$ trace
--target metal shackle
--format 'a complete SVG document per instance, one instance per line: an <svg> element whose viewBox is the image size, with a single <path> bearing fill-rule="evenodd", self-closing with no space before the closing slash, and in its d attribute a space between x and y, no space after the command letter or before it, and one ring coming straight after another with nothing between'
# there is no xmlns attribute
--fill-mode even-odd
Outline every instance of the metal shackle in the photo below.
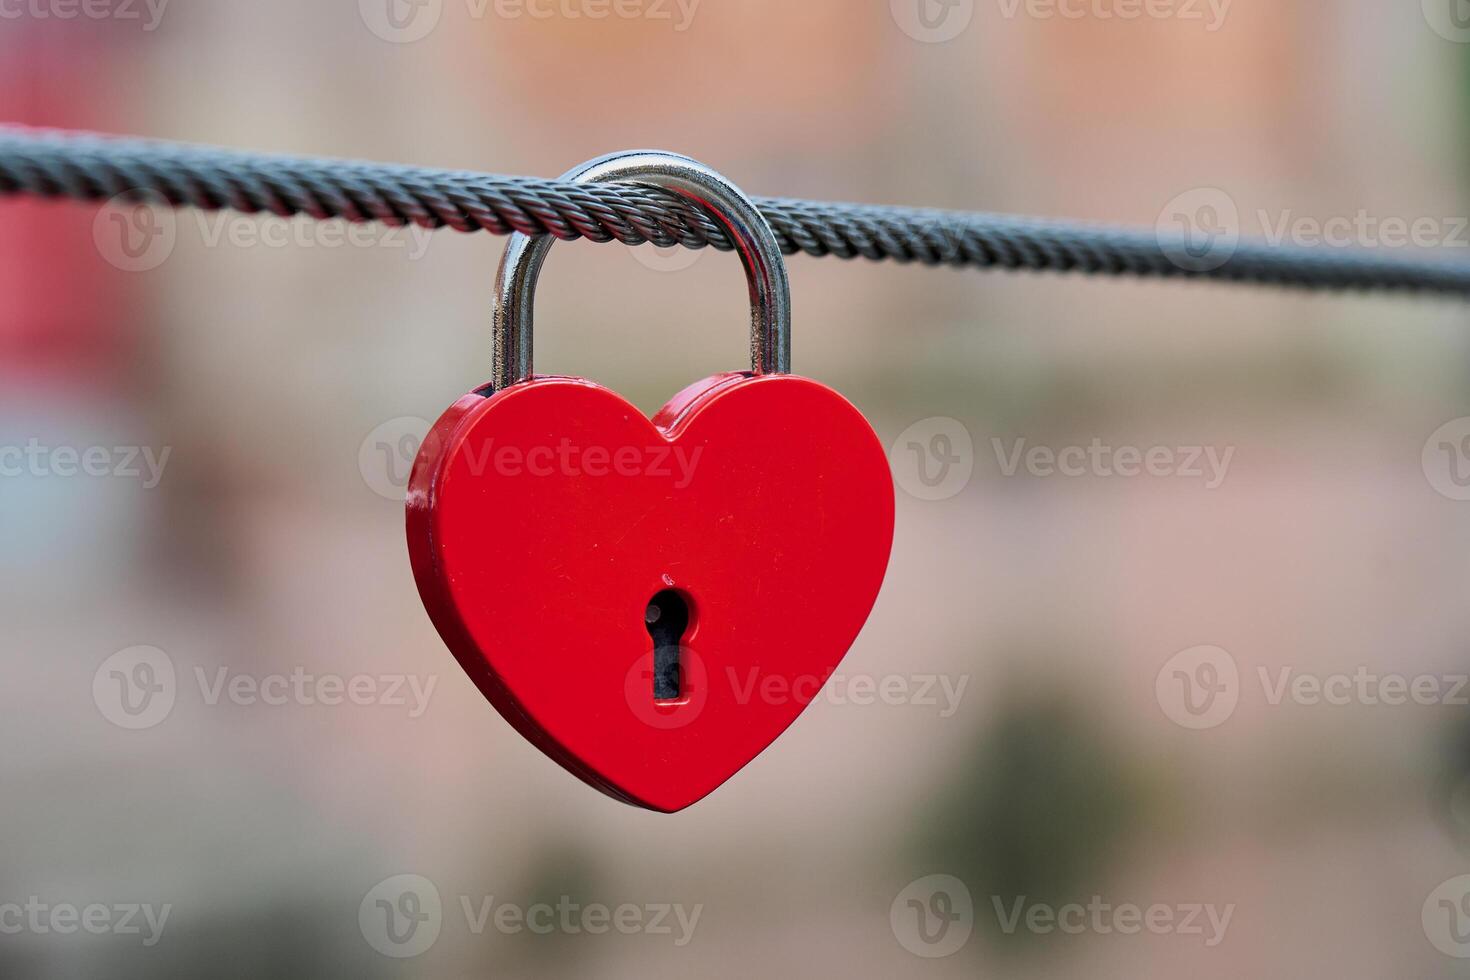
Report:
<svg viewBox="0 0 1470 980"><path fill-rule="evenodd" d="M745 267L751 303L751 369L756 375L790 373L790 291L784 260L771 225L747 196L721 174L686 156L661 151L637 150L609 154L586 162L563 175L562 179L580 183L623 181L641 183L668 189L705 207L724 227ZM511 235L497 274L494 316L493 389L499 390L532 377L534 292L540 271L554 238L549 235L529 236L518 232Z"/></svg>

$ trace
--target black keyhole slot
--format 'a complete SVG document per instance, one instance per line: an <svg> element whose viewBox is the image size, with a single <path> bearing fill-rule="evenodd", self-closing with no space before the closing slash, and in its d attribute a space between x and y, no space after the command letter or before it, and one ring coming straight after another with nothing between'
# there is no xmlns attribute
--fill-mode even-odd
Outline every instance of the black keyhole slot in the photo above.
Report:
<svg viewBox="0 0 1470 980"><path fill-rule="evenodd" d="M656 593L647 605L644 616L645 624L652 639L654 652L653 695L656 700L675 700L681 695L680 659L680 647L690 620L690 611L686 599L676 590L668 589Z"/></svg>

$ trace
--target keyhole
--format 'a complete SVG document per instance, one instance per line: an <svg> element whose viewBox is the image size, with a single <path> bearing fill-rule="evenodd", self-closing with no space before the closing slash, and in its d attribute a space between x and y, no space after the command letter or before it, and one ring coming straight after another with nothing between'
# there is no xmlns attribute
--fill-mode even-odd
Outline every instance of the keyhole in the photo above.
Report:
<svg viewBox="0 0 1470 980"><path fill-rule="evenodd" d="M662 590L651 598L645 612L645 625L653 641L654 653L653 693L656 700L670 700L678 698L681 692L680 665L679 661L681 640L689 624L689 609L685 600L676 590Z"/></svg>

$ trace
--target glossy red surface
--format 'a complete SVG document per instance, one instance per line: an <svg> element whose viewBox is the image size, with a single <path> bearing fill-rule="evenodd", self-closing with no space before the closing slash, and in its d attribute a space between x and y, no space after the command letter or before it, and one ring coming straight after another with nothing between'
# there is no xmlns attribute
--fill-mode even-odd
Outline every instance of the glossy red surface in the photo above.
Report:
<svg viewBox="0 0 1470 980"><path fill-rule="evenodd" d="M408 542L420 593L445 642L491 702L527 738L583 780L628 803L671 813L696 802L738 772L796 719L855 640L878 593L890 552L894 510L893 488L883 448L859 411L832 390L803 377L730 374L706 379L678 394L651 422L615 392L579 378L536 378L487 397L467 394L436 423L414 466L407 504ZM653 692L653 643L643 617L652 596L671 587L684 596L693 616L682 642L680 697L656 702Z"/></svg>

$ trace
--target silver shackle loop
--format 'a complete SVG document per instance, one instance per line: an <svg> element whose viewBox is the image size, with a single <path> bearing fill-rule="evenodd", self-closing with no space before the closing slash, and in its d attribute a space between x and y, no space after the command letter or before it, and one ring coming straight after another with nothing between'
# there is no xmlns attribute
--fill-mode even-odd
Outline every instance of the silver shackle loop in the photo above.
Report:
<svg viewBox="0 0 1470 980"><path fill-rule="evenodd" d="M609 154L584 163L563 175L562 179L582 183L624 181L648 184L668 189L702 205L717 218L733 242L746 271L751 305L751 369L756 375L790 373L790 293L785 263L773 230L751 200L721 174L686 156L660 151L640 150ZM497 274L494 319L493 387L497 391L532 377L534 292L540 271L554 238L548 235L530 236L517 232L511 235Z"/></svg>

